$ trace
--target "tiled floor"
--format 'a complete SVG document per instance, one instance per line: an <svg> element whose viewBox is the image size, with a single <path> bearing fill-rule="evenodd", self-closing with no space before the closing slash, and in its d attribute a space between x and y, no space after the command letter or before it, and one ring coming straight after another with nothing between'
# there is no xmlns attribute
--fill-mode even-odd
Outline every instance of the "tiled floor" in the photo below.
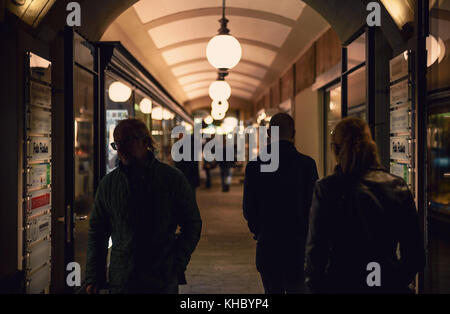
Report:
<svg viewBox="0 0 450 314"><path fill-rule="evenodd" d="M239 178L235 177L229 193L222 193L217 175L213 181L213 187L209 190L202 187L197 190L197 200L203 222L202 236L188 266L186 277L188 284L180 287L180 293L204 294L208 293L219 294L223 293L236 294L247 293L251 294L264 292L254 261L256 244L251 235L242 214L242 201L243 185L238 183Z"/></svg>

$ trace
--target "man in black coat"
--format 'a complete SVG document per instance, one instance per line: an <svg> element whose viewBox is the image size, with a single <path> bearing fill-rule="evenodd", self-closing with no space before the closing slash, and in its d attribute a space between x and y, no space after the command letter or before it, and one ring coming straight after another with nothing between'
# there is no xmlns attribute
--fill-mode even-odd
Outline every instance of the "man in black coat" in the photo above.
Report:
<svg viewBox="0 0 450 314"><path fill-rule="evenodd" d="M256 262L257 269L260 273L266 294L300 293L304 292L304 254L308 225L309 209L311 204L314 185L318 177L315 160L298 152L293 143L295 133L294 120L288 114L280 113L273 116L270 122L270 127L279 127L279 168L274 172L261 172L261 165L265 163L259 158L255 161L250 161L246 167L243 204L244 216L248 223L249 228L257 241ZM270 152L271 145L267 148Z"/></svg>

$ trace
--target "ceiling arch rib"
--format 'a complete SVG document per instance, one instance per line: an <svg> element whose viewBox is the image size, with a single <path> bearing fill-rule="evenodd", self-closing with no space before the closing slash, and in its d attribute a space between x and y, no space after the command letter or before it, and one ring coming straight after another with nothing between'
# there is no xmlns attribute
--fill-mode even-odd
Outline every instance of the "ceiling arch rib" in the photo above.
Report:
<svg viewBox="0 0 450 314"><path fill-rule="evenodd" d="M190 92L199 89L205 88L209 88L210 85L212 81L210 80L207 80L203 81L199 81L194 83L190 83L183 86L184 91L186 92ZM239 81L229 80L226 81L230 84L232 90L235 89L239 89L247 91L251 93L252 93L256 90L256 86L247 84Z"/></svg>
<svg viewBox="0 0 450 314"><path fill-rule="evenodd" d="M210 65L208 61L204 58L197 58L199 59L189 60L177 64L171 68L173 73L177 77L184 76L188 74L193 74L199 72L212 71L218 71ZM232 72L239 72L250 76L256 79L262 79L266 74L269 68L266 66L253 62L249 60L241 60L238 65L234 68L229 71Z"/></svg>
<svg viewBox="0 0 450 314"><path fill-rule="evenodd" d="M214 1L210 0L191 0L187 1L165 0L162 6L160 1L148 0L141 0L133 6L143 24L170 16L180 14L184 12L189 12L192 14L207 14L211 15L210 11L213 10L220 13L213 14L221 14L221 9L222 1L218 0ZM227 8L226 14L232 14L234 10L242 10L249 16L252 12L245 11L254 11L281 17L285 19L287 23L297 20L305 6L303 2L296 0L285 0L271 1L261 4L261 1L228 0L226 4Z"/></svg>
<svg viewBox="0 0 450 314"><path fill-rule="evenodd" d="M161 51L162 52L167 51L184 46L189 45L201 43L205 43L205 47L209 41L214 35L213 36L194 39L183 41L178 42L160 49ZM279 50L279 47L266 43L259 41L242 38L237 37L238 36L235 36L241 44L246 44L256 46L276 52L280 51Z"/></svg>
<svg viewBox="0 0 450 314"><path fill-rule="evenodd" d="M228 76L224 79L228 81L230 78L230 74L233 78L233 73L239 76L239 81L244 80L245 80L247 84L254 85L259 85L261 78L244 72L240 72L236 71L233 69L228 75ZM186 77L192 77L198 74L202 75L202 76L207 74L204 73L209 73L208 78L209 80L210 76L213 80L217 80L218 75L217 74L217 70L215 69L209 69L204 71L192 72L185 75L184 75L177 77L183 81L184 81ZM214 73L214 75L212 74L210 73Z"/></svg>
<svg viewBox="0 0 450 314"><path fill-rule="evenodd" d="M187 93L188 97L191 99L207 96L209 95L209 89L205 88L206 89L200 89L193 91ZM235 89L232 91L232 95L238 97L245 99L251 99L253 94L247 91L239 89Z"/></svg>
<svg viewBox="0 0 450 314"><path fill-rule="evenodd" d="M215 16L206 16L182 19L151 28L148 32L158 49L168 49L168 46L172 46L186 41L188 42L197 39L205 39L206 43L211 38L217 34L217 28L220 26L218 22L220 15ZM259 44L259 42L265 44L273 50L278 50L282 45L286 39L291 29L291 27L279 23L251 17L227 15L229 21L228 26L231 31L231 34L237 38L250 41Z"/></svg>
<svg viewBox="0 0 450 314"><path fill-rule="evenodd" d="M169 66L174 67L182 63L182 62L191 61L198 59L206 59L206 43L200 43L196 44L188 45L180 47L167 51L161 52L164 59ZM277 54L276 52L263 48L247 44L242 43L242 60L250 60L254 63L262 65L266 67L270 67Z"/></svg>
<svg viewBox="0 0 450 314"><path fill-rule="evenodd" d="M182 86L201 81L205 81L208 80L213 81L217 79L217 72L211 71L201 72L184 76L178 78L178 81ZM241 73L230 72L226 79L227 80L242 82L248 85L257 86L260 84L260 80Z"/></svg>

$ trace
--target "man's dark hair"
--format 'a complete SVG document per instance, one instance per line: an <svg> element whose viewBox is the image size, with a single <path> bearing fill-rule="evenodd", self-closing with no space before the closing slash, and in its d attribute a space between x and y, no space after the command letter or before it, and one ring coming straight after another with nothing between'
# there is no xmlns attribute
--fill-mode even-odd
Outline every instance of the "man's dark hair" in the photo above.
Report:
<svg viewBox="0 0 450 314"><path fill-rule="evenodd" d="M146 125L142 120L134 118L127 118L129 119L121 120L117 125L114 130L114 138L120 137L121 139L136 138L145 138L147 141L148 147L152 152L155 150L156 144L150 133L150 132Z"/></svg>
<svg viewBox="0 0 450 314"><path fill-rule="evenodd" d="M277 113L271 118L270 123L270 127L274 126L278 126L279 128L279 135L280 139L291 139L294 137L295 133L295 124L294 120L289 114L285 113Z"/></svg>

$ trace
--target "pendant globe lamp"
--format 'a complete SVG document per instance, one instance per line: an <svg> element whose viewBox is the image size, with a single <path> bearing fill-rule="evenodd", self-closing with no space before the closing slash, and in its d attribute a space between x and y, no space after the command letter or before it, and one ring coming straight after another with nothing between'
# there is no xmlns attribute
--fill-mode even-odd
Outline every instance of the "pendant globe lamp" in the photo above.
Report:
<svg viewBox="0 0 450 314"><path fill-rule="evenodd" d="M211 103L212 110L219 112L227 112L229 108L229 104L227 100L213 100L212 105Z"/></svg>
<svg viewBox="0 0 450 314"><path fill-rule="evenodd" d="M241 46L239 42L236 38L229 34L231 32L227 27L229 20L225 18L225 0L223 0L222 18L219 20L221 27L219 30L219 34L215 36L208 42L206 54L208 60L211 65L218 69L222 71L226 71L236 66L239 62L242 56L242 50Z"/></svg>
<svg viewBox="0 0 450 314"><path fill-rule="evenodd" d="M222 101L227 100L230 98L231 94L231 89L230 85L223 79L229 74L226 72L219 72L219 76L217 80L211 83L209 89L209 95L212 100L218 101Z"/></svg>

